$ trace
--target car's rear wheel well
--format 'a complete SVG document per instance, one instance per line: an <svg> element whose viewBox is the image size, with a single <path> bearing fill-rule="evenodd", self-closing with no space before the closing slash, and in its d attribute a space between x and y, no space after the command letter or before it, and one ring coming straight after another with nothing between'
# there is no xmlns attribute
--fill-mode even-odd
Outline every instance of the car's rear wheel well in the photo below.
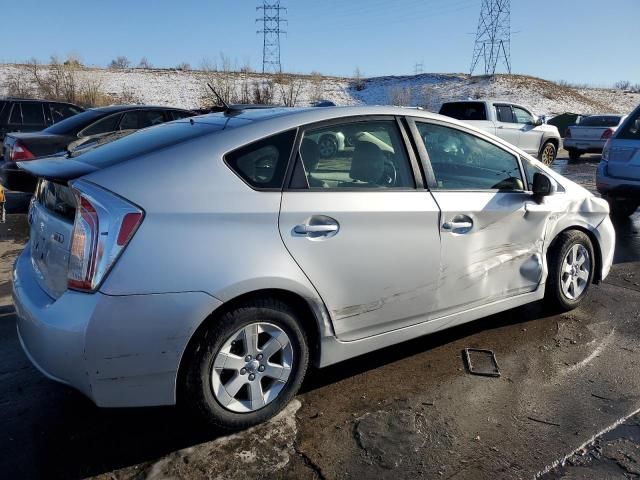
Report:
<svg viewBox="0 0 640 480"><path fill-rule="evenodd" d="M184 376L187 369L186 364L191 357L197 341L206 331L210 325L227 312L259 299L266 298L281 301L293 309L307 337L311 364L316 364L320 353L320 335L316 317L311 307L305 299L297 294L286 290L276 289L266 289L250 292L240 295L226 302L208 316L196 330L189 341L181 359L177 379L177 389L176 396L181 395L179 390L184 383Z"/></svg>
<svg viewBox="0 0 640 480"><path fill-rule="evenodd" d="M558 233L550 244L547 250L547 263L549 259L548 255L556 247L556 243L561 234L573 230L581 231L588 236L593 246L595 260L593 280L593 284L597 284L601 281L602 269L602 258L600 246L597 238L591 230L578 226L571 226L559 232Z"/></svg>

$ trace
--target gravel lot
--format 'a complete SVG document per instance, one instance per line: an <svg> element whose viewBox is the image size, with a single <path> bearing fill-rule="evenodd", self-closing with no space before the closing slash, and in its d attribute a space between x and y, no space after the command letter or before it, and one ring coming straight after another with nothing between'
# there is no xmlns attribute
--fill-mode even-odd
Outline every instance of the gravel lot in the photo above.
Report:
<svg viewBox="0 0 640 480"><path fill-rule="evenodd" d="M10 266L26 240L25 197L10 194L8 223L0 226L0 476L4 478L78 478L92 476L106 479L171 478L453 478L457 479L548 478L636 478L640 473L640 420L632 416L640 410L640 247L640 213L616 225L618 237L615 264L608 280L593 288L583 305L571 313L555 316L547 314L539 304L530 305L309 373L302 392L274 421L229 437L197 428L176 408L100 410L77 392L47 380L32 367L21 350L15 333L15 318L10 296ZM467 346L493 349L502 372L501 378L471 376L465 371L461 351ZM579 163L569 164L563 154L556 163L557 170L593 190L598 156L586 156ZM568 457L565 467L554 468ZM621 422L621 426L601 436Z"/></svg>

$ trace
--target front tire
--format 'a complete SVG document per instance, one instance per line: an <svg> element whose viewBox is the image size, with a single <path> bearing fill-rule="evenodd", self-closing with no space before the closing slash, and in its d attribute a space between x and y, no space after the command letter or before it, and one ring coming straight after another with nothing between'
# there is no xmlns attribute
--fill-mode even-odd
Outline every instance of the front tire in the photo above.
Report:
<svg viewBox="0 0 640 480"><path fill-rule="evenodd" d="M548 255L549 270L546 284L545 297L546 302L555 310L568 311L577 307L584 298L593 280L595 269L595 258L592 242L586 234L577 230L571 230L562 233L557 237L550 248Z"/></svg>
<svg viewBox="0 0 640 480"><path fill-rule="evenodd" d="M540 156L540 160L546 165L551 166L555 160L557 155L557 149L554 143L548 140L543 146L541 150Z"/></svg>
<svg viewBox="0 0 640 480"><path fill-rule="evenodd" d="M240 430L263 422L273 417L285 407L300 388L309 362L308 342L292 308L278 300L265 298L253 300L235 308L212 320L204 332L196 339L185 367L184 383L180 403L210 425L227 430Z"/></svg>

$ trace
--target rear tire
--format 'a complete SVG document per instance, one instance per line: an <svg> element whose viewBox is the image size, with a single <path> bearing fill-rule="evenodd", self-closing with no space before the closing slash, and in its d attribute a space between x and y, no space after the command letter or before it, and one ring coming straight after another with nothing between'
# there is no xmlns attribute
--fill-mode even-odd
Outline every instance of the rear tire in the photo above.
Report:
<svg viewBox="0 0 640 480"><path fill-rule="evenodd" d="M579 160L580 156L581 156L581 152L577 150L569 150L569 158L571 161L575 161Z"/></svg>
<svg viewBox="0 0 640 480"><path fill-rule="evenodd" d="M610 210L610 216L614 218L626 218L632 215L638 207L637 203L633 201L611 198L606 198L609 204Z"/></svg>
<svg viewBox="0 0 640 480"><path fill-rule="evenodd" d="M555 160L557 155L557 149L555 145L552 141L548 141L544 143L544 144L540 152L540 159L546 166L551 166Z"/></svg>
<svg viewBox="0 0 640 480"><path fill-rule="evenodd" d="M309 360L308 342L292 308L279 300L264 298L257 298L237 307L214 319L196 340L186 360L184 379L179 402L200 419L213 427L229 430L240 430L264 422L279 413L295 395L302 384ZM267 353L274 349L277 353Z"/></svg>
<svg viewBox="0 0 640 480"><path fill-rule="evenodd" d="M553 310L568 311L577 307L585 297L593 280L596 265L592 242L586 234L577 230L570 230L562 233L556 238L551 246L547 255L549 268L545 293L545 301Z"/></svg>

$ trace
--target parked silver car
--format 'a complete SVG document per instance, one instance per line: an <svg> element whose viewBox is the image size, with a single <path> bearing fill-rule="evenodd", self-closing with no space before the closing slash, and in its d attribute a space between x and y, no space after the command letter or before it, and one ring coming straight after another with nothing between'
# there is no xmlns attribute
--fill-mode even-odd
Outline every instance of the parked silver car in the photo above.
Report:
<svg viewBox="0 0 640 480"><path fill-rule="evenodd" d="M122 407L185 403L213 424L236 430L265 420L280 411L298 390L309 364L324 367L364 353L544 298L565 311L579 305L592 283L607 277L612 261L615 238L606 203L501 139L453 119L416 110L387 107L337 107L233 111L191 118L140 131L72 159L28 161L21 167L42 178L30 209L31 239L13 269L13 290L20 340L28 357L45 375L81 390L99 406ZM347 132L357 140L333 158L322 158L315 140L327 132Z"/></svg>
<svg viewBox="0 0 640 480"><path fill-rule="evenodd" d="M603 197L607 199L610 205L612 215L620 217L627 217L633 214L640 204L640 104L617 129L613 135L606 143L603 149L601 160L596 172L596 187Z"/></svg>
<svg viewBox="0 0 640 480"><path fill-rule="evenodd" d="M585 153L601 153L607 140L612 137L618 127L624 120L626 116L618 114L605 114L603 115L592 115L582 119L580 123L576 125L569 126L566 131L563 143L563 147L568 151L570 160L578 160L581 155Z"/></svg>

